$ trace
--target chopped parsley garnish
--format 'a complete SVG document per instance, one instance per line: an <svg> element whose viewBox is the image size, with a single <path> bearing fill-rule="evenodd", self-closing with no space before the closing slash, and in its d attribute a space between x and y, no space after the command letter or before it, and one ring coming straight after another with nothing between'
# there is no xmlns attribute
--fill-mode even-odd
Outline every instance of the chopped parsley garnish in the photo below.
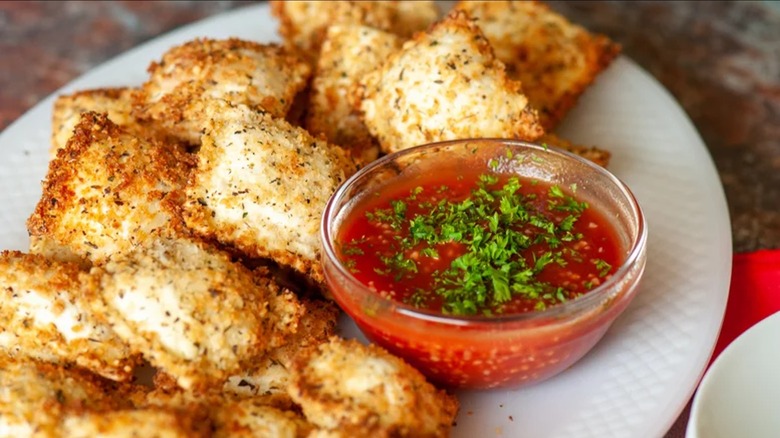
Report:
<svg viewBox="0 0 780 438"><path fill-rule="evenodd" d="M417 276L430 276L431 282L424 288L416 286L400 298L404 303L417 307L434 306L445 314L462 315L491 315L504 313L510 303L518 297L531 302L532 309L539 310L573 299L593 287L592 278L552 284L543 274L551 269L561 270L573 263L595 267L591 278L607 276L613 267L604 260L587 255L585 261L577 245L583 238L583 233L575 232L577 223L588 208L588 203L578 201L557 185L542 186L543 190L523 190L523 184L533 187L539 183L535 180L523 181L515 177L500 177L495 174L480 174L466 196L447 197L451 192L446 184L417 186L384 204L385 208L374 208L365 212L365 219L383 233L382 248L361 249L362 240L342 246L342 255L355 258L376 252L376 265L367 269L398 284L412 283ZM574 193L576 184L568 188Z"/></svg>

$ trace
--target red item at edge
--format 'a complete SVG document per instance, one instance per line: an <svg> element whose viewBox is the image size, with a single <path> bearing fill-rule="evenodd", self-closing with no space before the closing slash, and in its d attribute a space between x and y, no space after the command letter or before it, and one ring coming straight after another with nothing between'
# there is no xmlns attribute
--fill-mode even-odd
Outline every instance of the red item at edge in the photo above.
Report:
<svg viewBox="0 0 780 438"><path fill-rule="evenodd" d="M763 250L749 253L740 253L734 255L729 296L721 331L712 356L711 362L735 339L742 333L765 318L780 310L780 250Z"/></svg>

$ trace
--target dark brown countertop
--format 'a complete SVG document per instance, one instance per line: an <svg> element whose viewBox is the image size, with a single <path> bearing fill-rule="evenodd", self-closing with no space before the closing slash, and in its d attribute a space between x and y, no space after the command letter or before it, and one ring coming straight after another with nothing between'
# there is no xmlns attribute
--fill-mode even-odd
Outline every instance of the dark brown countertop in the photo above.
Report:
<svg viewBox="0 0 780 438"><path fill-rule="evenodd" d="M593 31L604 33L623 45L623 52L654 76L675 96L694 123L713 156L726 194L732 221L734 250L740 252L780 247L780 3L764 2L553 2L552 7ZM187 23L250 3L239 1L217 2L186 1L170 2L0 2L0 131L40 100L71 80L102 62L162 33ZM686 414L668 435L682 437Z"/></svg>

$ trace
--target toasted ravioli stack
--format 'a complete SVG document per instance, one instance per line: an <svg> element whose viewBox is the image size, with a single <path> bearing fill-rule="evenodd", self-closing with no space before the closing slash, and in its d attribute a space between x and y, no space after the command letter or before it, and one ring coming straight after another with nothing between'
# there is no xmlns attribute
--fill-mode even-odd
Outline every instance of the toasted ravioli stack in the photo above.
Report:
<svg viewBox="0 0 780 438"><path fill-rule="evenodd" d="M435 2L365 1L313 2L269 2L280 24L281 45L244 40L199 38L169 49L148 67L148 81L136 87L84 90L59 97L54 105L51 159L40 200L28 220L30 252L0 252L0 436L186 436L190 437L289 436L448 436L458 409L457 400L400 359L375 346L344 340L337 335L338 307L329 300L320 263L319 221L329 197L351 174L380 156L424 143L470 137L499 137L535 141L566 149L606 166L610 152L561 138L552 132L581 94L618 53L618 45L573 24L540 2L461 2L444 17Z"/></svg>

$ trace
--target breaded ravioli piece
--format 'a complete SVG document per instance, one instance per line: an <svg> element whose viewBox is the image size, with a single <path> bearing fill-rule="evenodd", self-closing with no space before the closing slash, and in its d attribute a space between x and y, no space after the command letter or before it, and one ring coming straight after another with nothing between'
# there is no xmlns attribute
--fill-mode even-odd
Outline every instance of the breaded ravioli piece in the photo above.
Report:
<svg viewBox="0 0 780 438"><path fill-rule="evenodd" d="M511 77L520 80L531 103L539 112L541 122L546 131L552 130L575 104L578 98L602 70L606 68L620 51L620 47L605 36L591 33L552 10L543 3L535 1L504 1L460 1L456 8L467 12L475 19L494 49L497 57L505 63Z"/></svg>
<svg viewBox="0 0 780 438"><path fill-rule="evenodd" d="M314 428L299 414L289 410L282 410L262 403L257 400L249 399L229 401L214 407L211 416L214 429L212 438L248 438L252 437L301 438L307 437L309 432Z"/></svg>
<svg viewBox="0 0 780 438"><path fill-rule="evenodd" d="M43 194L27 223L28 232L34 239L42 235L51 240L51 244L68 248L73 255L100 264L113 254L131 249L162 230L175 234L180 223L174 201L182 192L192 159L184 152L149 140L136 137L109 120L106 114L84 113L67 145L50 164L43 186Z"/></svg>
<svg viewBox="0 0 780 438"><path fill-rule="evenodd" d="M58 96L53 106L52 119L52 143L50 151L51 158L55 157L58 150L64 148L72 134L75 127L79 122L81 114L86 112L93 111L99 113L107 113L108 118L116 124L139 136L145 130L132 115L133 94L135 90L131 88L102 88L79 91L71 94Z"/></svg>
<svg viewBox="0 0 780 438"><path fill-rule="evenodd" d="M336 431L344 429L360 434L354 436L394 436L443 437L448 435L458 408L458 400L428 383L419 371L375 345L365 346L357 341L334 338L308 354L299 357L293 369L293 383L290 389L290 395L301 407L308 421L323 429Z"/></svg>
<svg viewBox="0 0 780 438"><path fill-rule="evenodd" d="M522 91L520 83L508 79L502 62L496 59L489 44L479 29L464 12L455 12L431 27L427 33L418 34L397 52L379 69L365 76L361 82L363 119L369 130L378 140L383 150L388 153L431 142L464 138L498 137L534 140L543 134L536 115Z"/></svg>
<svg viewBox="0 0 780 438"><path fill-rule="evenodd" d="M236 374L262 356L266 350L275 346L278 323L286 315L270 315L269 309L270 292L259 286L250 270L234 262L224 253L204 243L183 239L158 238L133 251L113 258L102 268L93 268L92 274L98 277L104 304L102 311L117 333L152 364L174 377L178 385L186 389L198 389L222 384L230 375Z"/></svg>
<svg viewBox="0 0 780 438"><path fill-rule="evenodd" d="M335 25L328 28L321 51L312 85L305 128L315 135L324 135L329 142L347 148L359 162L367 163L376 159L379 151L378 146L355 110L351 96L363 75L371 71L381 64L394 52L400 48L402 40L393 34L363 25Z"/></svg>
<svg viewBox="0 0 780 438"><path fill-rule="evenodd" d="M291 380L291 370L297 357L304 354L326 342L336 333L339 311L335 304L329 301L315 300L302 300L305 311L299 322L296 332L288 337L284 345L269 351L263 359L255 363L246 372L230 377L223 387L223 392L237 398L264 398L264 403L280 407L290 407L292 402L288 394L288 390Z"/></svg>
<svg viewBox="0 0 780 438"><path fill-rule="evenodd" d="M583 157L603 167L607 167L611 156L610 152L594 146L587 146L576 144L569 140L560 137L555 134L549 133L537 140L538 144L547 145L559 148Z"/></svg>
<svg viewBox="0 0 780 438"><path fill-rule="evenodd" d="M60 436L72 438L204 438L212 436L209 422L191 412L160 407L136 408L105 412L83 412L66 415L62 422Z"/></svg>
<svg viewBox="0 0 780 438"><path fill-rule="evenodd" d="M368 26L393 33L403 38L410 38L414 32L423 30L437 19L439 13L434 1L417 1L413 2L395 1L271 1L271 13L280 20L279 32L288 47L297 48L311 63L315 62L328 27L337 24L354 24Z"/></svg>
<svg viewBox="0 0 780 438"><path fill-rule="evenodd" d="M149 68L150 77L138 95L135 112L142 119L152 121L161 126L167 134L194 145L199 144L201 132L207 116L204 112L204 102L213 99L223 99L236 104L244 104L254 109L261 109L276 117L284 117L290 108L297 93L306 87L310 72L309 65L276 44L263 44L234 38L221 40L203 38L194 40L173 48L166 52L160 61L152 63Z"/></svg>
<svg viewBox="0 0 780 438"><path fill-rule="evenodd" d="M110 387L98 377L82 370L65 368L60 366L32 361L8 361L3 358L0 362L0 437L46 437L59 438L61 434L60 424L66 414L76 411L104 412L125 407L126 403L110 394Z"/></svg>
<svg viewBox="0 0 780 438"><path fill-rule="evenodd" d="M214 101L210 110L211 118L204 126L203 142L198 155L198 164L187 185L184 216L187 226L199 234L235 248L246 256L270 258L280 264L289 266L321 283L323 279L320 257L319 225L321 216L328 199L340 183L357 170L348 152L312 136L305 130L242 105L231 105L223 101Z"/></svg>
<svg viewBox="0 0 780 438"><path fill-rule="evenodd" d="M25 254L15 251L3 251L0 255L0 351L13 358L29 358L64 364L75 364L113 380L126 381L131 379L134 367L140 362L140 355L134 353L124 341L116 335L109 325L93 313L88 292L92 278L77 265L52 261L41 256Z"/></svg>

